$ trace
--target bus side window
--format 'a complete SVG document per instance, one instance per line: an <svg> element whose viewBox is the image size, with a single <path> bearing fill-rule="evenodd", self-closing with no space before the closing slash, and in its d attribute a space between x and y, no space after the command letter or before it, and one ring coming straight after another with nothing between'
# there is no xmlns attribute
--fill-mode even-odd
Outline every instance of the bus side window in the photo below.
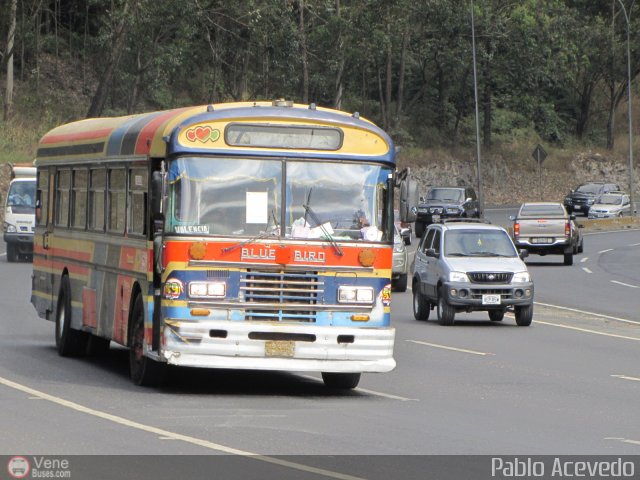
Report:
<svg viewBox="0 0 640 480"><path fill-rule="evenodd" d="M36 213L36 219L37 225L43 226L47 224L49 188L49 173L48 169L43 169L38 171L37 186Z"/></svg>
<svg viewBox="0 0 640 480"><path fill-rule="evenodd" d="M56 177L56 193L55 216L55 225L61 227L68 227L69 223L70 190L71 170L66 169L64 170L58 170Z"/></svg>

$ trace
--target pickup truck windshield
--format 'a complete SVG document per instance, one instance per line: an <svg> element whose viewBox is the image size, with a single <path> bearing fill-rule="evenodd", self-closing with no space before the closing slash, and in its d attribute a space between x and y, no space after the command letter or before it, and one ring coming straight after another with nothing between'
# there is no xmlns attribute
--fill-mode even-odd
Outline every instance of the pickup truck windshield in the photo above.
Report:
<svg viewBox="0 0 640 480"><path fill-rule="evenodd" d="M447 201L452 202L458 202L462 201L463 197L463 191L459 189L447 188L433 188L428 192L427 200Z"/></svg>
<svg viewBox="0 0 640 480"><path fill-rule="evenodd" d="M542 217L557 216L565 217L565 211L561 205L557 203L557 205L523 205L520 211L520 216L538 216Z"/></svg>

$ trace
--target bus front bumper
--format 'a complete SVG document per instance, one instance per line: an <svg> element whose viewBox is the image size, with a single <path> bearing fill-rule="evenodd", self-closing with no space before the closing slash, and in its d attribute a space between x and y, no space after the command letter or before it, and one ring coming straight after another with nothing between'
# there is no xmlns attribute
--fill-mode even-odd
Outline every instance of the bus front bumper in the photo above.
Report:
<svg viewBox="0 0 640 480"><path fill-rule="evenodd" d="M282 324L274 322L198 321L167 319L165 323L162 338L163 342L161 358L169 364L189 367L329 372L387 372L393 370L396 364L393 355L395 328L353 328L289 324Z"/></svg>

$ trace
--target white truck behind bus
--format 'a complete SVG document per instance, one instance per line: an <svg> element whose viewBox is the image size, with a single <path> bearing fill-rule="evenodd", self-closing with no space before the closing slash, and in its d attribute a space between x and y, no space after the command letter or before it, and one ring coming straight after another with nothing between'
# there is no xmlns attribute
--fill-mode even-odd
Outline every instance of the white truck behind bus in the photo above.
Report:
<svg viewBox="0 0 640 480"><path fill-rule="evenodd" d="M7 262L14 262L22 258L31 260L33 252L33 241L35 221L35 204L36 168L31 164L10 164L11 170L11 179L4 205L4 240L6 244Z"/></svg>

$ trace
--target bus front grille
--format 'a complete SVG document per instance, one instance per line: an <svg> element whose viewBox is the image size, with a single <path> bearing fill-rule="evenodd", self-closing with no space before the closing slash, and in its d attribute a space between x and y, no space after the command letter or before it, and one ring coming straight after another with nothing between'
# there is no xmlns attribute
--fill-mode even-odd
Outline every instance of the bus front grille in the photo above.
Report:
<svg viewBox="0 0 640 480"><path fill-rule="evenodd" d="M314 306L322 301L324 290L324 283L320 279L317 272L282 272L249 270L240 282L241 297L245 303L252 304L251 308L245 310L245 320L270 321L301 322L315 322L317 312ZM264 307L255 308L255 304L264 304Z"/></svg>

